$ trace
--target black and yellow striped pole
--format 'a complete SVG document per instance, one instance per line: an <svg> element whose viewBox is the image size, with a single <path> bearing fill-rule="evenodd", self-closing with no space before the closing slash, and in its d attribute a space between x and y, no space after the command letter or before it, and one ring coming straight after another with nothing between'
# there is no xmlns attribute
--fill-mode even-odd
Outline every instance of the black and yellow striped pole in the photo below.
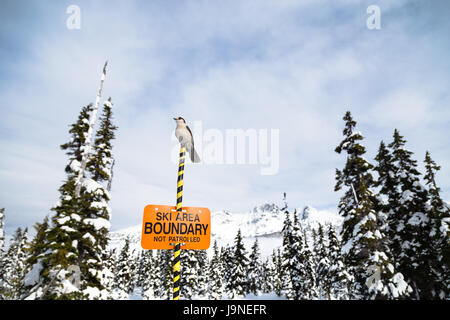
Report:
<svg viewBox="0 0 450 320"><path fill-rule="evenodd" d="M180 254L181 254L181 243L175 243L174 253L173 276L173 300L179 300L180 294L180 279L181 273L180 275L181 258ZM182 208L183 184L184 166L186 149L182 146L180 150L179 161L178 175L177 184L177 197L176 210L181 212Z"/></svg>

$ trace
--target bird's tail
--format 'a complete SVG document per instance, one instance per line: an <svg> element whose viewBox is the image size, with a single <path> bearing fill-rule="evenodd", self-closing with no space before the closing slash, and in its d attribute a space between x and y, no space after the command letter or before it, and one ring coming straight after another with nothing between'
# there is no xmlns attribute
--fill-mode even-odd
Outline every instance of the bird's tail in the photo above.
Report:
<svg viewBox="0 0 450 320"><path fill-rule="evenodd" d="M196 151L195 150L194 146L192 145L189 152L190 154L191 161L194 163L198 163L200 162L200 158Z"/></svg>

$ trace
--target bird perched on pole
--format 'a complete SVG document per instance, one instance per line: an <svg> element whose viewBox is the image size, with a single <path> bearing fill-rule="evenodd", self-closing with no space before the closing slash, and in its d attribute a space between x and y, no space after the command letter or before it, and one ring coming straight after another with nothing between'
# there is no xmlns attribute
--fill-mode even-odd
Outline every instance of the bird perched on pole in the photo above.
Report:
<svg viewBox="0 0 450 320"><path fill-rule="evenodd" d="M190 158L193 163L197 163L200 162L200 158L195 150L194 145L194 141L192 133L190 129L186 124L185 120L181 117L176 117L178 118L172 118L176 121L177 125L175 132L175 135L179 141L181 146L186 148L186 149L190 156Z"/></svg>

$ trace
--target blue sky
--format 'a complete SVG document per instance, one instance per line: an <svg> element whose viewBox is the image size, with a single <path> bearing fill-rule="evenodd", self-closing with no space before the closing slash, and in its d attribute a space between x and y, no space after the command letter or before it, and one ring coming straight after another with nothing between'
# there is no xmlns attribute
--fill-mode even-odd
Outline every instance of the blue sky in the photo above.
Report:
<svg viewBox="0 0 450 320"><path fill-rule="evenodd" d="M112 194L112 228L116 229L140 223L145 204L169 204L175 202L176 165L169 161L174 125L172 116L182 115L189 123L201 120L204 128L280 129L280 171L274 176L261 176L257 165L188 165L185 176L184 205L244 211L264 202L280 202L282 193L287 191L289 204L296 207L308 204L322 209L335 208L340 195L333 192L335 167L343 167L344 159L333 151L340 140L343 123L341 119L346 110L351 110L365 138L368 159L373 159L380 140L390 141L395 127L409 140L407 145L421 164L427 149L442 168L437 179L445 199L450 199L449 131L450 113L449 4L445 1L368 1L348 0L330 1L294 0L222 1L4 1L0 2L0 191L0 206L6 208L6 228L9 233L18 226L31 225L43 218L58 199L58 188L63 180L67 158L58 146L68 140L68 127L76 118L81 107L95 100L101 69L105 60L110 60L103 98L112 97L116 122L119 128L114 145L116 163ZM366 8L373 3L381 7L381 30L368 30ZM81 30L68 30L66 8L73 3L81 8Z"/></svg>

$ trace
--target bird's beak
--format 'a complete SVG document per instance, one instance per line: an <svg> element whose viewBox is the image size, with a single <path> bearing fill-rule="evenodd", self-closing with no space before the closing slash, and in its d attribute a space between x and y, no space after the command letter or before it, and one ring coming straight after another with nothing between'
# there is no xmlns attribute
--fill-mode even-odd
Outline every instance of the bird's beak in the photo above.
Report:
<svg viewBox="0 0 450 320"><path fill-rule="evenodd" d="M175 120L177 120L177 118L172 118Z"/></svg>

